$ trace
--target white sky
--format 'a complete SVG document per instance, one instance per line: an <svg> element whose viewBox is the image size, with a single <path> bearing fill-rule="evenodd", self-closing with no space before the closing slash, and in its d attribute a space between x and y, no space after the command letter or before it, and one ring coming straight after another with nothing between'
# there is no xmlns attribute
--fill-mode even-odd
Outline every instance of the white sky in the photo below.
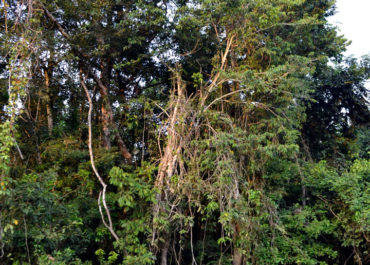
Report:
<svg viewBox="0 0 370 265"><path fill-rule="evenodd" d="M370 0L337 0L336 7L336 14L329 18L329 22L338 27L340 31L340 33L344 35L346 39L351 40L352 44L347 48L346 56L353 55L358 58L364 55L370 54Z"/></svg>

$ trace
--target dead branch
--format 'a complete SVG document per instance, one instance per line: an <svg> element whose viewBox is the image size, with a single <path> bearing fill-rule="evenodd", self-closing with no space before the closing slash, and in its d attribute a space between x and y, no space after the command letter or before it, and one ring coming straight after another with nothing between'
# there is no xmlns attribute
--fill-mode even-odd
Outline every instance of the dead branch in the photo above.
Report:
<svg viewBox="0 0 370 265"><path fill-rule="evenodd" d="M88 99L89 104L88 119L88 145L91 164L92 168L102 187L102 191L100 191L98 201L99 212L100 212L102 220L104 225L110 232L117 242L119 239L113 228L113 225L109 209L106 203L106 196L105 198L107 185L104 181L97 170L95 166L93 151L92 144L92 132L91 117L93 106L92 100L87 87L82 77L82 71L80 71L80 82L85 92ZM101 201L102 203L104 208L108 219L108 223L106 222L103 211L102 212Z"/></svg>
<svg viewBox="0 0 370 265"><path fill-rule="evenodd" d="M226 49L225 50L223 54L222 53L221 65L219 70L215 76L207 90L210 92L213 91L214 88L216 84L218 79L220 76L222 71L224 71L227 57L234 39L235 35L232 35L231 37L227 39Z"/></svg>

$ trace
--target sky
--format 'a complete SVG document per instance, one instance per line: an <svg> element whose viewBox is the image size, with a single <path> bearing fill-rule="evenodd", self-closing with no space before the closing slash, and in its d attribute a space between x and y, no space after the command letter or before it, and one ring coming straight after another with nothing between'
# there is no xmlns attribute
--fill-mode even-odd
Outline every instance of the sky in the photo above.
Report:
<svg viewBox="0 0 370 265"><path fill-rule="evenodd" d="M346 56L353 55L358 58L364 55L370 54L370 0L337 0L336 7L337 13L329 19L330 23L337 26L339 29L341 34L343 34L347 39L352 41L352 44L347 48L348 50L345 54Z"/></svg>

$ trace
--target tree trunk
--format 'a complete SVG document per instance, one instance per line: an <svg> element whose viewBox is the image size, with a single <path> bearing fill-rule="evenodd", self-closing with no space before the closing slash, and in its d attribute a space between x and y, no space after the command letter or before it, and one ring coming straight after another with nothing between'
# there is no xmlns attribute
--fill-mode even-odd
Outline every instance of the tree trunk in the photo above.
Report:
<svg viewBox="0 0 370 265"><path fill-rule="evenodd" d="M103 97L103 102L101 108L102 120L103 138L103 145L106 149L110 149L111 148L110 133L109 126L111 122L109 113L107 110L106 104L104 99Z"/></svg>
<svg viewBox="0 0 370 265"><path fill-rule="evenodd" d="M239 249L235 248L233 252L233 265L242 265L243 256Z"/></svg>
<svg viewBox="0 0 370 265"><path fill-rule="evenodd" d="M48 68L45 68L44 71L45 82L46 92L46 111L47 117L48 133L50 137L52 135L53 127L53 122L52 109L51 105L52 105L50 93L50 79L52 71L52 68L49 64Z"/></svg>
<svg viewBox="0 0 370 265"><path fill-rule="evenodd" d="M109 100L107 90L107 88L99 77L95 73L89 62L88 56L78 49L74 47L72 49L74 54L80 59L81 67L85 70L88 75L92 76L94 80L99 87L102 98L105 105L106 114L103 119L103 122L107 122L107 124L111 126L115 133L115 137L122 155L130 164L132 160L132 155L128 150L123 140L119 134L117 125L113 122L113 114ZM68 40L71 39L69 35L55 18L52 13L50 13L42 3L40 3L41 7L45 12L47 16L57 27L62 36ZM104 136L107 140L108 135L110 136L109 126L107 126L106 135Z"/></svg>
<svg viewBox="0 0 370 265"><path fill-rule="evenodd" d="M165 238L163 245L161 249L161 263L159 264L163 265L167 265L168 264L167 262L169 246L170 246L170 242L169 237L168 239L166 235Z"/></svg>
<svg viewBox="0 0 370 265"><path fill-rule="evenodd" d="M240 232L241 228L240 225L239 220L235 220L234 225L233 223L234 231L233 240L234 244L233 255L233 265L242 265L243 261L243 255L241 251L235 244L235 243L240 236ZM234 187L233 196L236 202L237 201L240 199L239 184L238 179L236 176L234 179Z"/></svg>
<svg viewBox="0 0 370 265"><path fill-rule="evenodd" d="M102 97L102 113L103 135L103 139L105 147L109 149L111 146L110 138L111 130L113 130L114 136L120 151L123 157L130 163L132 162L132 156L119 133L118 127L114 121L112 108L109 99L106 86L102 82L99 78L96 81L100 89L100 93Z"/></svg>

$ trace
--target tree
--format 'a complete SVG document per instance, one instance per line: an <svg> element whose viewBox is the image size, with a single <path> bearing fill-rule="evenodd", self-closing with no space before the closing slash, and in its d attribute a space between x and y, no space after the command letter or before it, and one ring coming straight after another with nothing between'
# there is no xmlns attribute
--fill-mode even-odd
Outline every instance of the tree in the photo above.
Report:
<svg viewBox="0 0 370 265"><path fill-rule="evenodd" d="M317 160L326 159L336 164L340 167L345 165L345 161L351 160L351 149L352 143L356 136L356 130L361 127L368 126L370 115L368 106L367 91L364 83L369 77L369 60L365 57L361 63L357 63L355 59L351 58L347 60L341 65L333 67L325 65L318 65L315 75L312 77L313 81L314 93L306 111L307 115L307 119L302 129L303 136L309 146L309 149L313 157Z"/></svg>
<svg viewBox="0 0 370 265"><path fill-rule="evenodd" d="M368 151L367 144L369 110L364 82L369 76L368 58L358 63L354 59L343 60L342 53L347 43L326 20L334 11L334 2L327 0L222 0L126 1L114 0L84 1L4 0L1 5L0 100L0 139L0 248L1 264L228 264L366 264L368 240Z"/></svg>

